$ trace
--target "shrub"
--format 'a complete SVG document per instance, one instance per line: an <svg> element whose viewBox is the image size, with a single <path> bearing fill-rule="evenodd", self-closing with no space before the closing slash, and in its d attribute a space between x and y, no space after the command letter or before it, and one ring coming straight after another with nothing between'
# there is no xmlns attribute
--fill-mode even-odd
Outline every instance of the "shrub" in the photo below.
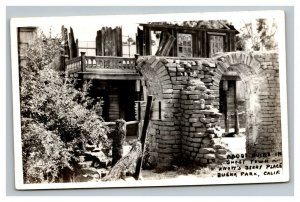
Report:
<svg viewBox="0 0 300 202"><path fill-rule="evenodd" d="M90 106L91 98L87 97L86 93L75 89L74 85L75 83L63 77L63 73L58 71L59 68L57 63L62 49L61 44L61 39L57 37L53 37L40 33L35 41L27 48L25 57L27 62L25 66L20 69L20 96L21 118L22 138L24 183L57 182L60 175L63 170L72 170L74 166L73 164L76 159L74 155L76 150L80 149L84 149L84 145L88 142L95 144L107 145L107 127L103 125L102 120Z"/></svg>

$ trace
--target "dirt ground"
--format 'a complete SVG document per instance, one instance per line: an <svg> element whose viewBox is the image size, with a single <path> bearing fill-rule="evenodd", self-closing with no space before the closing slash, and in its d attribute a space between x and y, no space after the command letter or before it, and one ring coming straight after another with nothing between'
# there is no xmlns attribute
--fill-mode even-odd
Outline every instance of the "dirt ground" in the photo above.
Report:
<svg viewBox="0 0 300 202"><path fill-rule="evenodd" d="M161 170L157 169L147 170L143 169L141 173L141 179L144 180L176 179L185 180L193 179L197 178L201 179L206 178L210 178L229 177L226 175L239 176L257 176L257 177L266 175L266 170L268 171L267 174L273 175L277 174L274 172L282 172L282 169L280 168L282 160L279 158L275 158L274 157L275 161L270 160L269 162L255 162L248 159L242 158L237 159L232 159L232 161L227 160L223 165L218 165L203 167L199 165L178 166L174 165L167 170ZM230 151L234 154L246 154L246 137L243 133L238 136L234 137L223 137L222 141L227 144ZM129 152L130 148L131 148L129 143L123 147L124 155ZM135 179L129 176L124 179L119 179L122 180L128 181L132 181ZM268 168L269 165L274 166Z"/></svg>
<svg viewBox="0 0 300 202"><path fill-rule="evenodd" d="M142 170L142 176L143 180L153 180L179 178L193 178L197 177L201 178L212 177L217 176L218 170L218 168L213 169L210 167L203 167L192 165L188 166L182 167L177 167L175 166L172 170L168 170L160 171L154 169L152 170ZM229 149L231 150L233 154L245 154L246 152L245 146L246 144L246 139L245 135L241 134L240 136L236 137L226 137L222 138L223 142L227 144ZM123 147L124 151L124 155L129 152L130 148L129 144ZM126 180L131 180L130 177Z"/></svg>

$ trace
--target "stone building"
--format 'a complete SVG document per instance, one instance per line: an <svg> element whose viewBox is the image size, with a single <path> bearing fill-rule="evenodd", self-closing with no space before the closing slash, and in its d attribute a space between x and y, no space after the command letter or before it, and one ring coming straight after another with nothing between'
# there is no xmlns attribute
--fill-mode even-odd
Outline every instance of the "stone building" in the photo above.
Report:
<svg viewBox="0 0 300 202"><path fill-rule="evenodd" d="M245 133L246 137L246 151L249 156L255 153L281 152L280 110L278 53L257 53L235 52L224 53L212 58L196 58L192 59L170 58L151 56L140 57L137 61L137 68L142 74L149 93L154 95L156 99L162 99L166 104L166 112L164 120L152 121L152 125L149 131L151 153L160 166L168 166L180 158L203 163L204 164L224 161L228 152L226 145L222 143L221 121L222 113L220 113L220 90L223 77L228 71L236 73L245 84L246 96L246 129Z"/></svg>

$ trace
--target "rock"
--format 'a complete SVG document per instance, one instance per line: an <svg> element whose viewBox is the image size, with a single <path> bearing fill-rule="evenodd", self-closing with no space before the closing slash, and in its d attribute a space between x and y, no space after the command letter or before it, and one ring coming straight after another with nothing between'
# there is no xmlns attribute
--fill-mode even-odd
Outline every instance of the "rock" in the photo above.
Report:
<svg viewBox="0 0 300 202"><path fill-rule="evenodd" d="M223 160L227 158L228 157L224 154L216 154L216 157L219 159Z"/></svg>
<svg viewBox="0 0 300 202"><path fill-rule="evenodd" d="M214 147L216 149L225 149L225 146L221 144L215 144Z"/></svg>
<svg viewBox="0 0 300 202"><path fill-rule="evenodd" d="M215 149L211 148L200 148L198 152L201 154L214 153L215 151Z"/></svg>
<svg viewBox="0 0 300 202"><path fill-rule="evenodd" d="M209 123L204 126L207 128L211 128L213 126L211 125L213 124Z"/></svg>
<svg viewBox="0 0 300 202"><path fill-rule="evenodd" d="M220 131L215 131L216 137L221 138L222 136L222 132Z"/></svg>
<svg viewBox="0 0 300 202"><path fill-rule="evenodd" d="M205 137L207 138L204 138L202 142L205 144L209 145L210 143L211 145L211 139L209 137Z"/></svg>
<svg viewBox="0 0 300 202"><path fill-rule="evenodd" d="M208 133L213 134L215 133L215 129L213 128L208 128L207 131Z"/></svg>
<svg viewBox="0 0 300 202"><path fill-rule="evenodd" d="M195 86L189 86L185 89L188 91L191 91L195 89Z"/></svg>
<svg viewBox="0 0 300 202"><path fill-rule="evenodd" d="M199 98L199 96L197 95L189 95L189 99L196 100L200 99Z"/></svg>
<svg viewBox="0 0 300 202"><path fill-rule="evenodd" d="M210 119L202 118L200 118L200 120L201 122L206 124L209 123L210 123Z"/></svg>
<svg viewBox="0 0 300 202"><path fill-rule="evenodd" d="M91 164L92 167L97 167L95 168L102 167L108 167L106 166L110 163L110 159L101 151L99 152L86 152L84 153L85 157L85 161L89 161L93 162Z"/></svg>
<svg viewBox="0 0 300 202"><path fill-rule="evenodd" d="M193 142L199 143L202 142L202 138L196 138L196 137L192 139L192 143Z"/></svg>
<svg viewBox="0 0 300 202"><path fill-rule="evenodd" d="M197 123L193 123L192 126L195 127L200 127L204 125L200 122L195 122Z"/></svg>
<svg viewBox="0 0 300 202"><path fill-rule="evenodd" d="M211 105L205 105L205 109L209 110L213 108L213 106Z"/></svg>
<svg viewBox="0 0 300 202"><path fill-rule="evenodd" d="M215 159L216 158L215 154L207 153L209 154L204 154L204 158L207 159Z"/></svg>
<svg viewBox="0 0 300 202"><path fill-rule="evenodd" d="M218 167L218 164L214 163L212 163L208 165L209 168L213 170L214 169Z"/></svg>
<svg viewBox="0 0 300 202"><path fill-rule="evenodd" d="M217 153L222 154L226 154L227 152L227 150L225 149L217 149Z"/></svg>
<svg viewBox="0 0 300 202"><path fill-rule="evenodd" d="M76 178L75 176L75 181L78 182L87 182L95 180L99 180L101 177L100 173L94 168L81 168L83 169L79 169Z"/></svg>
<svg viewBox="0 0 300 202"><path fill-rule="evenodd" d="M197 118L189 118L189 122L194 123L198 122L200 120Z"/></svg>
<svg viewBox="0 0 300 202"><path fill-rule="evenodd" d="M203 158L200 160L201 163L206 164L208 163L208 160Z"/></svg>
<svg viewBox="0 0 300 202"><path fill-rule="evenodd" d="M196 90L198 90L202 91L206 90L206 89L205 85L198 85L200 86L196 86L195 89Z"/></svg>
<svg viewBox="0 0 300 202"><path fill-rule="evenodd" d="M207 135L207 134L199 132L197 133L195 133L194 136L198 138L206 137Z"/></svg>
<svg viewBox="0 0 300 202"><path fill-rule="evenodd" d="M215 134L210 134L208 135L210 139L213 139L215 136Z"/></svg>
<svg viewBox="0 0 300 202"><path fill-rule="evenodd" d="M217 144L221 144L221 139L219 138L214 138L211 140L212 144L216 145Z"/></svg>
<svg viewBox="0 0 300 202"><path fill-rule="evenodd" d="M93 151L96 147L96 145L92 145L86 144L85 147L87 151Z"/></svg>

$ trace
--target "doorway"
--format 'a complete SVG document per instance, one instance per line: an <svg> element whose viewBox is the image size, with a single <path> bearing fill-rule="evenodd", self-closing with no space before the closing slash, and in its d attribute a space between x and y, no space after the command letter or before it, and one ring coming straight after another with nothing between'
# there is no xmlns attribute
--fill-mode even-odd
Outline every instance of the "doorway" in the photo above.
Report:
<svg viewBox="0 0 300 202"><path fill-rule="evenodd" d="M220 111L222 114L221 126L223 133L222 132L223 140L228 146L233 153L237 153L241 154L246 152L246 141L244 124L243 117L245 116L243 111L245 102L239 98L241 98L240 94L243 94L243 92L238 92L244 90L238 85L242 85L241 79L238 73L234 71L228 71L223 74L220 83L219 88L219 92L220 98L219 96Z"/></svg>

